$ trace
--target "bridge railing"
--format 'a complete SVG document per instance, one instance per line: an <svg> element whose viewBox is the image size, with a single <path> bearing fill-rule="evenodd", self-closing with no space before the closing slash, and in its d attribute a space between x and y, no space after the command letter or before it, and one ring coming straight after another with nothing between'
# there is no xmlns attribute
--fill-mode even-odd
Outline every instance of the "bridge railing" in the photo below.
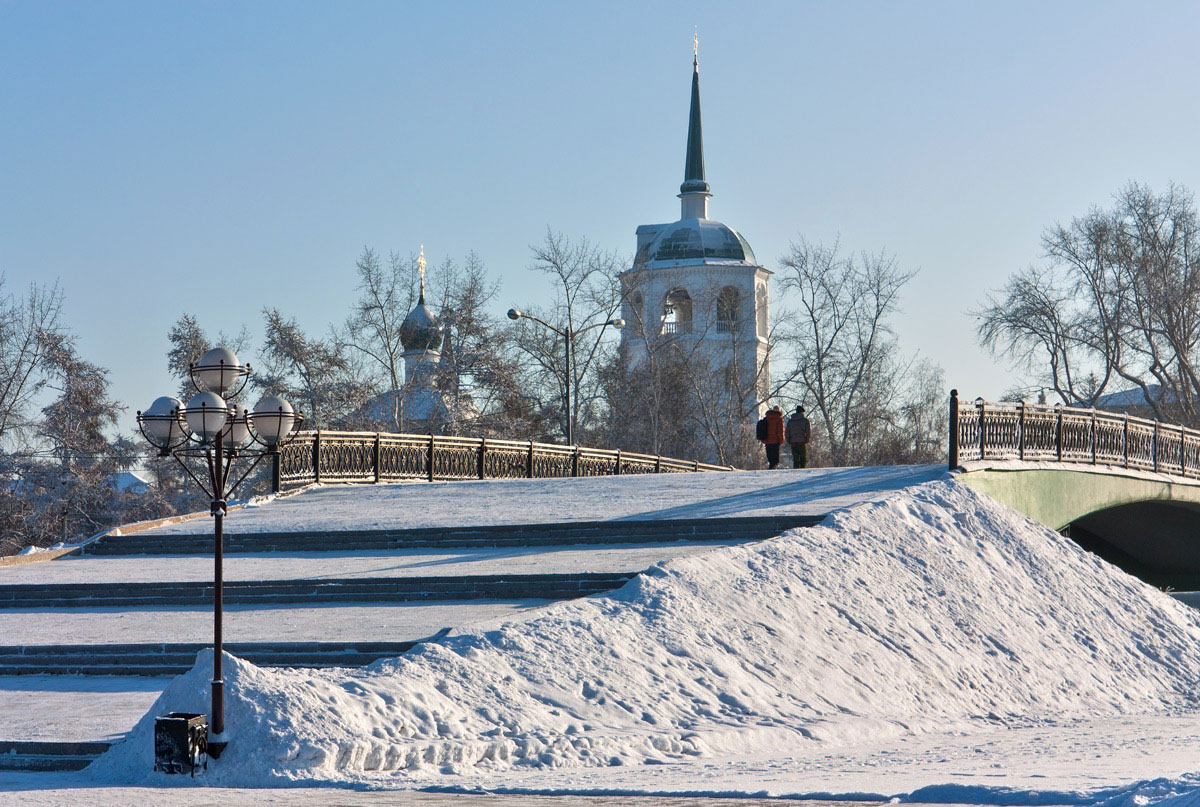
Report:
<svg viewBox="0 0 1200 807"><path fill-rule="evenodd" d="M953 470L963 461L995 459L1114 465L1200 479L1200 431L1157 421L1091 409L1029 404L1018 402L960 401L956 390L952 390L950 402L950 428L949 465Z"/></svg>
<svg viewBox="0 0 1200 807"><path fill-rule="evenodd" d="M410 481L436 481L523 478L582 477L633 474L717 471L731 471L731 467L621 451L489 438L317 430L302 432L280 452L274 464L271 487L277 491L311 483L372 483Z"/></svg>

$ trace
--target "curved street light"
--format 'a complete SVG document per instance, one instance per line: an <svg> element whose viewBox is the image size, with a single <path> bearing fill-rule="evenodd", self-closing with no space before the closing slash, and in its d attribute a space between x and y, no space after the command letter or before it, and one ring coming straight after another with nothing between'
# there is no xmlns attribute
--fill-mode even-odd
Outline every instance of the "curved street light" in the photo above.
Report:
<svg viewBox="0 0 1200 807"><path fill-rule="evenodd" d="M210 513L214 519L214 650L212 690L212 739L208 745L209 755L217 759L224 749L224 691L222 675L223 577L223 523L228 500L265 457L276 457L302 424L304 419L285 399L272 395L264 396L251 411L232 401L245 387L251 375L251 366L240 364L236 355L226 348L213 348L189 366L189 377L196 392L185 404L170 395L158 398L144 411L136 413L141 433L162 457L173 456L187 474L210 498ZM232 483L234 464L239 459L253 460ZM201 469L198 475L186 460L191 457Z"/></svg>
<svg viewBox="0 0 1200 807"><path fill-rule="evenodd" d="M580 335L594 329L610 326L619 331L627 323L621 318L612 318L602 322L597 322L579 329L572 329L568 326L557 327L536 316L512 307L507 313L509 319L515 321L525 318L535 322L564 338L565 349L564 390L564 401L567 423L566 437L568 445L574 445L575 424L572 409L571 389L573 352L575 339Z"/></svg>

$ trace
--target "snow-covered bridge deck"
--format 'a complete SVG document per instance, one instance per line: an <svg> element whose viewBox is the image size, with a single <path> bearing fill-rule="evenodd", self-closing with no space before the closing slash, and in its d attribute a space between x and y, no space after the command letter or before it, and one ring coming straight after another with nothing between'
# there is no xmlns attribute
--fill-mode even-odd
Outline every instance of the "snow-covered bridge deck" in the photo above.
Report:
<svg viewBox="0 0 1200 807"><path fill-rule="evenodd" d="M518 525L568 522L738 518L824 515L836 509L880 498L894 491L946 475L942 465L834 468L705 474L672 474L606 477L317 487L297 495L231 513L226 522L227 533L243 533L410 529L483 525ZM202 522L185 522L150 531L157 535L184 535L203 531Z"/></svg>

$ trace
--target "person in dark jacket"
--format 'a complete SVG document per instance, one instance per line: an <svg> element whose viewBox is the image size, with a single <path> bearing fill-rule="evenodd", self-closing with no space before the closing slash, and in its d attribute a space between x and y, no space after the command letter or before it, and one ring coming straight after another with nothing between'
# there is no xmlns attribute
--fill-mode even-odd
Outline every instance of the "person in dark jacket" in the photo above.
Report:
<svg viewBox="0 0 1200 807"><path fill-rule="evenodd" d="M805 416L805 410L803 406L798 406L793 415L787 422L785 432L785 438L792 450L793 467L797 469L807 467L807 445L811 438L811 423Z"/></svg>
<svg viewBox="0 0 1200 807"><path fill-rule="evenodd" d="M777 467L780 457L780 447L784 440L784 422L781 408L777 405L771 408L760 423L759 427L760 441L764 444L769 470Z"/></svg>

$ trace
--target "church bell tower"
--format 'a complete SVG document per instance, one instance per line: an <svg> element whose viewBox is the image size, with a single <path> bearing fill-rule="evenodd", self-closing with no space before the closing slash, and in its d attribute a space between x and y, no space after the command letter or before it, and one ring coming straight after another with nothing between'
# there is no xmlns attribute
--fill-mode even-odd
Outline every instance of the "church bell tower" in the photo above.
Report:
<svg viewBox="0 0 1200 807"><path fill-rule="evenodd" d="M620 275L625 296L621 313L627 324L621 332L621 347L631 366L674 340L693 363L701 364L711 379L720 379L726 395L735 397L751 423L760 416L769 380L768 315L770 271L759 264L747 240L731 227L709 218L710 185L705 177L697 47L694 54L684 176L680 189L681 217L673 223L640 225L637 229L637 249L632 267Z"/></svg>

